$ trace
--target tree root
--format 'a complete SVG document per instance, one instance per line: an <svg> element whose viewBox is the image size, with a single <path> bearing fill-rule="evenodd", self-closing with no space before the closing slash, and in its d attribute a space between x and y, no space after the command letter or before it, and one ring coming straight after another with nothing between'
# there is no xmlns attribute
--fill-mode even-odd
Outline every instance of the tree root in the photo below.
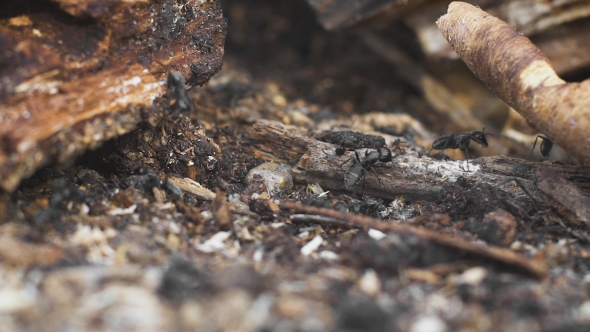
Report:
<svg viewBox="0 0 590 332"><path fill-rule="evenodd" d="M478 77L503 100L521 114L531 126L542 132L573 156L585 164L590 163L590 135L588 129L590 125L590 79L580 83L568 83L558 77L548 60L536 46L504 22L469 4L461 2L454 2L449 5L447 14L442 16L437 22L440 30L457 53L474 73Z"/></svg>

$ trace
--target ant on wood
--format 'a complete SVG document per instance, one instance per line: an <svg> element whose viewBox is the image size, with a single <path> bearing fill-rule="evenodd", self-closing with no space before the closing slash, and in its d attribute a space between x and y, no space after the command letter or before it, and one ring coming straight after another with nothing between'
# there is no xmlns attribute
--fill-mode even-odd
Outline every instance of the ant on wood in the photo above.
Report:
<svg viewBox="0 0 590 332"><path fill-rule="evenodd" d="M178 72L170 71L167 78L167 86L170 93L170 99L169 103L173 110L171 116L173 117L181 113L186 113L190 111L192 107L192 101L187 92L187 90L185 87L185 80L182 74Z"/></svg>
<svg viewBox="0 0 590 332"><path fill-rule="evenodd" d="M467 132L461 133L455 136L454 134L442 136L434 140L432 147L428 154L429 155L432 150L442 150L444 155L444 149L459 149L465 152L467 160L469 160L469 155L468 148L472 140L476 143L480 144L484 147L488 147L488 143L485 135L492 135L484 132L485 128L480 131Z"/></svg>
<svg viewBox="0 0 590 332"><path fill-rule="evenodd" d="M347 159L342 165L353 159L353 163L346 171L344 177L344 182L346 189L350 191L363 179L363 185L361 193L362 196L364 192L366 170L371 169L376 176L380 184L379 177L373 167L378 161L384 163L392 161L393 157L391 150L385 147L382 147L372 151L366 150L365 157L361 162L359 155L355 150L355 157Z"/></svg>
<svg viewBox="0 0 590 332"><path fill-rule="evenodd" d="M543 140L540 144L540 151L543 157L548 157L552 149L553 145L554 144L552 140L544 136L538 135L537 135L532 149L531 150L531 157L537 143L537 141L540 137Z"/></svg>
<svg viewBox="0 0 590 332"><path fill-rule="evenodd" d="M185 79L183 75L179 72L173 71L169 71L167 78L167 86L169 93L168 99L169 105L172 110L170 117L175 117L181 113L189 113L192 109L193 104L192 99L188 94L188 91L193 87L185 88ZM161 62L157 60L153 59L158 64L165 69L168 67Z"/></svg>

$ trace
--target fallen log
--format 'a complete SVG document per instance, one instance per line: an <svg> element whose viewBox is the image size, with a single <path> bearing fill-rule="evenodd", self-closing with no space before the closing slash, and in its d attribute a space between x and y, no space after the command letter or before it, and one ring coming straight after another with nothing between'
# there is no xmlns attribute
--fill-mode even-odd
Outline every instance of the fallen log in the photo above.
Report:
<svg viewBox="0 0 590 332"><path fill-rule="evenodd" d="M535 179L534 172L541 166L547 166L576 184L585 195L590 195L590 172L585 167L559 164L548 164L501 156L480 158L468 161L435 160L406 147L406 154L396 156L392 162L374 168L378 177L370 170L366 171L365 194L391 200L403 196L407 201L422 200L435 202L444 199L443 185L448 182L465 181L470 184L488 184L494 186L499 183L513 179L517 179L534 194L535 190ZM335 152L335 145L313 139L296 127L284 125L274 121L260 120L249 129L249 135L264 158L293 166L293 178L296 183L316 183L326 190L334 190L345 191L344 173L351 164L351 160L344 164L347 159L354 158L354 152L350 151L339 157ZM523 191L516 186L505 186L504 190L518 196L523 196ZM359 184L353 190L359 194L363 188ZM363 157L364 151L359 149L359 154Z"/></svg>

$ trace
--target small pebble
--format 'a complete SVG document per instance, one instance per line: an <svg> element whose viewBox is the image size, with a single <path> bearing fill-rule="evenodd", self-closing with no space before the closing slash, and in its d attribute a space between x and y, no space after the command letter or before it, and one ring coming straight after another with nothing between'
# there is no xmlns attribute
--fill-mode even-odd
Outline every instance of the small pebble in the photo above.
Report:
<svg viewBox="0 0 590 332"><path fill-rule="evenodd" d="M458 283L462 284L466 284L476 286L480 284L486 278L488 273L486 269L482 267L473 267L463 272L457 279Z"/></svg>
<svg viewBox="0 0 590 332"><path fill-rule="evenodd" d="M248 174L246 179L249 184L254 179L254 175L259 175L266 186L268 193L272 196L278 195L282 192L291 190L293 186L293 180L290 171L292 170L288 166L271 162L266 162L252 169Z"/></svg>
<svg viewBox="0 0 590 332"><path fill-rule="evenodd" d="M204 242L204 243L196 245L196 249L200 251L208 253L218 251L220 251L226 247L224 241L230 237L232 233L231 231L223 232L225 231L220 231Z"/></svg>
<svg viewBox="0 0 590 332"><path fill-rule="evenodd" d="M378 230L374 229L369 229L368 234L373 239L378 241L386 237L387 235L384 233Z"/></svg>
<svg viewBox="0 0 590 332"><path fill-rule="evenodd" d="M323 241L322 237L319 235L317 235L309 242L304 246L300 250L302 255L307 256L308 256L319 248Z"/></svg>
<svg viewBox="0 0 590 332"><path fill-rule="evenodd" d="M324 250L319 253L319 257L325 260L331 261L338 260L340 256L332 251Z"/></svg>
<svg viewBox="0 0 590 332"><path fill-rule="evenodd" d="M361 291L370 296L374 296L378 294L381 290L381 283L379 278L376 272L372 269L367 269L363 275L360 279L358 284Z"/></svg>
<svg viewBox="0 0 590 332"><path fill-rule="evenodd" d="M436 316L424 316L415 321L410 330L412 332L443 332L447 331L447 325L443 320Z"/></svg>

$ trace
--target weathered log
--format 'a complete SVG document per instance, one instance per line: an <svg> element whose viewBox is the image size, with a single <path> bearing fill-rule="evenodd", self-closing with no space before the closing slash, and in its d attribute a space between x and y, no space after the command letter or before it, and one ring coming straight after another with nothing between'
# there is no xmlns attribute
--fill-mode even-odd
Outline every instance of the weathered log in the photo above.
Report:
<svg viewBox="0 0 590 332"><path fill-rule="evenodd" d="M548 166L576 184L587 196L590 192L590 172L584 167L559 164L547 164L500 156L480 158L468 161L441 161L422 156L406 147L407 154L394 157L393 162L374 168L380 179L369 169L366 173L365 194L386 199L394 199L401 196L410 201L417 200L438 201L444 198L443 184L453 182L462 177L469 183L474 184L481 183L493 185L516 178L534 194L534 171L541 165ZM354 153L350 151L339 157L333 152L337 146L310 138L296 127L286 126L277 122L260 120L251 127L249 134L264 157L273 161L293 165L294 182L303 183L317 183L326 190L346 190L343 179L346 168L351 165L352 160L343 165L344 161L354 157ZM523 192L515 186L504 186L504 190L523 197ZM353 190L360 193L363 187L359 185ZM359 150L362 159L364 152Z"/></svg>
<svg viewBox="0 0 590 332"><path fill-rule="evenodd" d="M75 1L56 0L58 7L39 2L40 9L29 15L28 7L37 3L9 7L0 22L0 74L0 187L8 191L13 191L23 178L30 176L36 169L55 162L65 163L88 148L95 148L104 141L131 131L138 123L167 110L163 97L166 92L164 81L168 72L173 70L181 73L190 85L202 85L221 68L226 25L218 2L196 0L174 1L170 0L154 1L146 0L129 2L120 0L106 2L97 0Z"/></svg>

